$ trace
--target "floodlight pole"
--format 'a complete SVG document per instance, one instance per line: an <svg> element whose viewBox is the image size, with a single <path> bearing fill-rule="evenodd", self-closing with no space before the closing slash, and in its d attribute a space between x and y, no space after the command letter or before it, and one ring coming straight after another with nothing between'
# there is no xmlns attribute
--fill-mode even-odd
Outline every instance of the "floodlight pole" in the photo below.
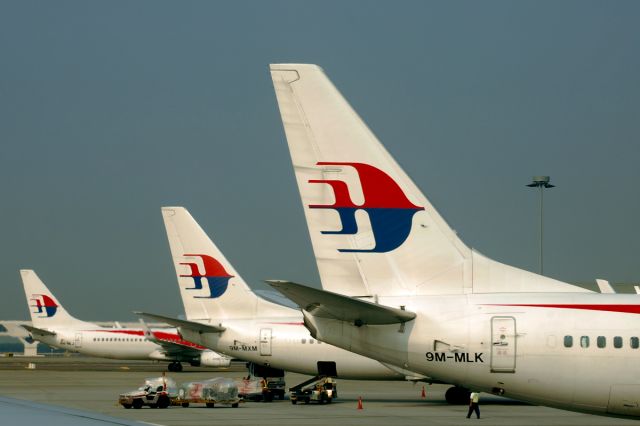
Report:
<svg viewBox="0 0 640 426"><path fill-rule="evenodd" d="M525 186L531 187L535 187L539 188L540 199L539 208L540 206L539 214L539 218L540 222L539 227L540 232L539 235L539 271L540 275L543 275L543 237L544 233L543 222L543 188L552 188L556 186L549 183L551 177L547 176L534 176L531 183Z"/></svg>

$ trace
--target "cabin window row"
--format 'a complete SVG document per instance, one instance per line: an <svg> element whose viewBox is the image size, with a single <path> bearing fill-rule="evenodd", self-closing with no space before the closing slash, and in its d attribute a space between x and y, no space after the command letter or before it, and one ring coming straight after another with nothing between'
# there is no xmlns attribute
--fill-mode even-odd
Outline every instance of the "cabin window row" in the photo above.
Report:
<svg viewBox="0 0 640 426"><path fill-rule="evenodd" d="M309 340L309 344L315 344L313 343L321 344L321 342L317 340L310 338ZM307 343L307 339L303 338L302 337L301 342L302 344L306 344Z"/></svg>
<svg viewBox="0 0 640 426"><path fill-rule="evenodd" d="M109 341L107 342L117 341L130 342L148 340L145 338L102 338L94 337L93 340L95 342L102 342Z"/></svg>
<svg viewBox="0 0 640 426"><path fill-rule="evenodd" d="M591 341L590 336L580 336L578 343L580 347L585 348L590 347ZM607 345L607 340L606 336L597 336L595 340L596 346L599 348L605 348ZM630 348L635 349L640 348L640 337L629 337L629 344ZM613 339L613 348L622 348L624 343L622 336L614 336ZM574 338L570 335L565 335L564 338L564 347L569 348L573 347L574 343Z"/></svg>

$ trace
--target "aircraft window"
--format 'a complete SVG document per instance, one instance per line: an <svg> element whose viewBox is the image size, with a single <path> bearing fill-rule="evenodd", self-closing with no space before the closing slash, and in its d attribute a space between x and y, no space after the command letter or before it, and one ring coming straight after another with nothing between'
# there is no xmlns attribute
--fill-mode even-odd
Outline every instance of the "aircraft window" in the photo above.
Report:
<svg viewBox="0 0 640 426"><path fill-rule="evenodd" d="M306 339L302 338L304 339L301 339L301 343L304 344L306 343Z"/></svg>
<svg viewBox="0 0 640 426"><path fill-rule="evenodd" d="M606 337L604 336L598 336L597 339L597 346L598 348L602 348L606 347Z"/></svg>
<svg viewBox="0 0 640 426"><path fill-rule="evenodd" d="M310 339L309 342L311 344L315 343L314 342L314 339Z"/></svg>
<svg viewBox="0 0 640 426"><path fill-rule="evenodd" d="M630 341L630 345L632 349L638 349L640 346L640 339L637 337L631 337Z"/></svg>
<svg viewBox="0 0 640 426"><path fill-rule="evenodd" d="M588 348L589 346L589 336L581 336L580 341L580 346L583 348Z"/></svg>
<svg viewBox="0 0 640 426"><path fill-rule="evenodd" d="M613 344L615 348L622 348L623 344L623 340L622 337L618 336L615 336L613 339Z"/></svg>
<svg viewBox="0 0 640 426"><path fill-rule="evenodd" d="M567 348L569 348L573 346L573 336L567 335L565 336L564 337L564 346Z"/></svg>

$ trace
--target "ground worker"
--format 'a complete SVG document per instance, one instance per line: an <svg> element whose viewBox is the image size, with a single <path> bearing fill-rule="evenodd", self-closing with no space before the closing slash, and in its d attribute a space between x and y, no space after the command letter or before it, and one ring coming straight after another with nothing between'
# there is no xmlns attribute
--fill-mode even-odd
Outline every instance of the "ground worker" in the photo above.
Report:
<svg viewBox="0 0 640 426"><path fill-rule="evenodd" d="M472 392L470 395L469 408L467 416L469 419L471 415L474 410L478 419L480 418L479 401L479 393L477 392Z"/></svg>

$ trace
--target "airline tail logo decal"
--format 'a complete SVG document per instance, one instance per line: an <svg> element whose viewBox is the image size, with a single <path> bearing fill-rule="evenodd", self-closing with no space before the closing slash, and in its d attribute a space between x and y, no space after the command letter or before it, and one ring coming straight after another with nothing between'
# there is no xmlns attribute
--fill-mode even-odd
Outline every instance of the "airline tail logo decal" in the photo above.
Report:
<svg viewBox="0 0 640 426"><path fill-rule="evenodd" d="M30 300L36 304L30 305L34 310L31 312L38 314L43 314L39 317L44 318L52 317L57 313L58 306L51 297L43 294L33 294Z"/></svg>
<svg viewBox="0 0 640 426"><path fill-rule="evenodd" d="M188 290L203 290L203 279L206 279L209 292L209 296L194 296L194 298L218 298L227 290L229 279L234 276L228 274L220 262L210 256L201 254L184 254L185 257L198 257L202 259L204 269L204 273L200 273L198 264L191 262L179 263L190 268L190 274L186 275L180 275L180 277L188 277L194 279L194 287L185 288Z"/></svg>
<svg viewBox="0 0 640 426"><path fill-rule="evenodd" d="M361 183L364 200L363 205L357 205L352 202L346 182L336 180L309 180L309 183L320 183L330 185L335 195L335 201L333 205L308 205L312 209L332 209L338 212L343 228L339 231L322 231L322 234L356 235L358 231L355 213L359 209L363 210L368 214L375 240L375 246L371 249L339 249L338 252L384 253L394 250L403 244L408 237L412 227L412 220L415 213L425 209L411 203L397 183L387 174L379 169L364 163L336 162L318 162L317 166L351 166L357 171Z"/></svg>

